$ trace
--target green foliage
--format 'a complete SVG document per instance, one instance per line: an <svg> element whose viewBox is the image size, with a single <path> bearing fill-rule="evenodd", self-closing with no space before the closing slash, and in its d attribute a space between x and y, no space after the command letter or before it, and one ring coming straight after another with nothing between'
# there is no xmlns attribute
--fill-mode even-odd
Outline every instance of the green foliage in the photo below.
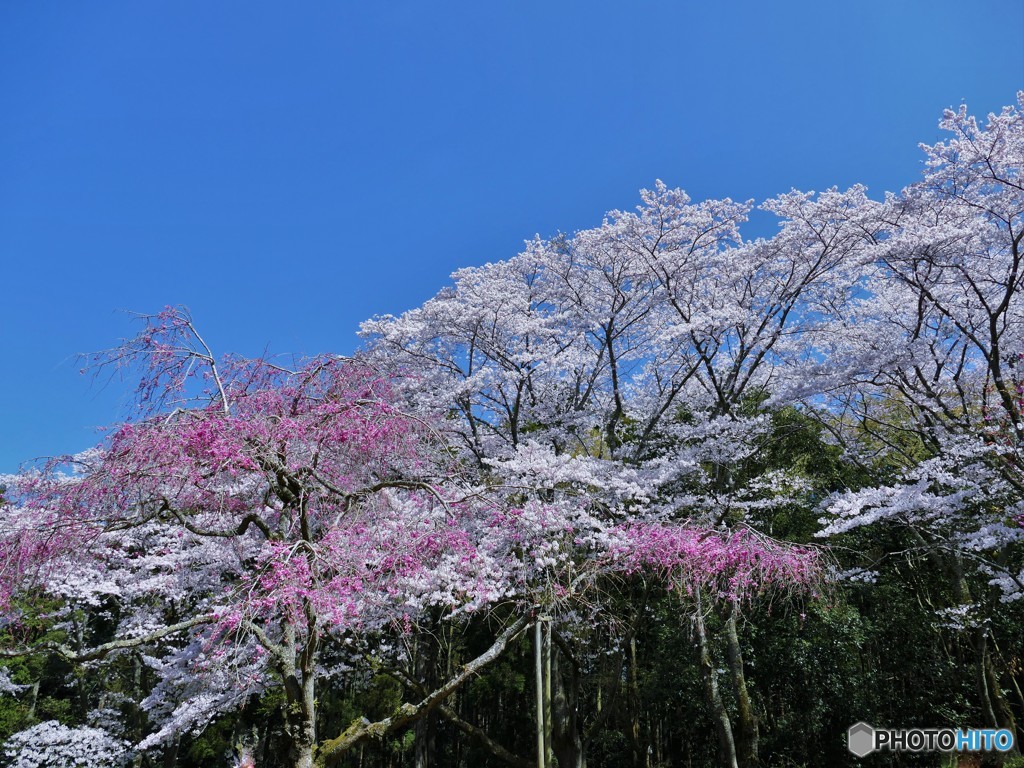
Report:
<svg viewBox="0 0 1024 768"><path fill-rule="evenodd" d="M200 736L192 741L185 751L184 757L192 763L200 765L214 764L223 760L225 755L229 754L233 746L233 727L235 718L220 718L207 726Z"/></svg>

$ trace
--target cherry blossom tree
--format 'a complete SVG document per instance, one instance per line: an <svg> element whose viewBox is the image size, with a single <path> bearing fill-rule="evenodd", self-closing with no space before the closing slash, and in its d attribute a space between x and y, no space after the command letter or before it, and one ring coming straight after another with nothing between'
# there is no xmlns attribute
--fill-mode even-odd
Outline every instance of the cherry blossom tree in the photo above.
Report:
<svg viewBox="0 0 1024 768"><path fill-rule="evenodd" d="M98 664L139 653L157 681L138 704L154 726L133 746L138 751L171 750L179 734L201 732L210 722L276 690L284 692L283 717L292 766L330 765L356 744L401 730L433 710L510 645L540 612L572 614L597 578L648 569L683 591L702 590L736 600L771 584L813 582L814 557L744 533L722 535L657 518L610 518L580 493L553 495L533 486L489 484L466 470L431 408L411 409L392 380L370 364L324 356L287 369L270 361L215 357L185 310L169 309L145 320L141 334L91 361L99 368L139 374L138 416L112 430L99 449L57 460L11 478L1 541L3 621L13 642L0 654L55 653L72 662ZM410 674L400 641L435 614L451 622L483 614L499 626L490 648L435 685L406 680L417 698L377 723L359 719L338 735L318 733L318 692L368 656ZM60 641L18 630L41 612L68 639ZM21 754L42 748L43 730L19 735ZM88 619L100 614L117 628L101 638Z"/></svg>
<svg viewBox="0 0 1024 768"><path fill-rule="evenodd" d="M954 138L925 147L928 169L923 180L889 199L880 211L883 234L871 250L877 269L847 320L850 331L836 357L853 364L829 363L849 374L849 386L837 390L842 423L860 426L842 431L853 456L864 462L881 452L898 455L905 470L895 483L836 498L827 532L834 533L884 519L901 520L965 551L984 552L1019 540L1017 498L1022 488L1020 449L1022 437L1020 362L1024 353L1021 254L1024 220L1021 168L1024 161L1024 120L1018 110L1008 107L982 127L964 108L946 113L940 125ZM1022 574L992 564L994 577L1009 600L1022 595ZM899 433L914 435L914 443L898 439ZM924 461L910 453L915 446Z"/></svg>
<svg viewBox="0 0 1024 768"><path fill-rule="evenodd" d="M1012 602L1024 595L1021 452L1024 426L1020 365L1024 351L1024 301L1021 266L1024 231L1024 115L1012 106L990 116L984 127L963 107L945 114L939 126L953 135L948 140L923 146L927 164L923 180L890 197L873 214L880 224L870 251L874 270L844 320L846 331L830 354L828 365L837 382L830 409L837 437L847 449L847 455L869 471L876 482L835 495L827 505L822 534L833 537L871 525L896 527L909 537L909 549L930 560L953 581L954 604L940 607L961 617L961 626L972 633L979 666L979 694L988 724L1015 728L1013 715L1000 691L990 649L993 597Z"/></svg>
<svg viewBox="0 0 1024 768"><path fill-rule="evenodd" d="M778 235L746 243L739 233L751 204L724 200L693 203L685 193L658 182L634 212L612 211L600 227L546 240L535 238L513 259L455 272L454 285L402 317L382 316L362 325L374 363L402 375L401 389L419 406L447 411L467 457L511 485L547 488L552 499L572 488L599 503L607 520L654 514L666 520L742 529L791 496L782 476L741 480L737 469L771 439L770 412L827 386L819 364L831 341L836 316L861 290L878 215L863 188L783 195L762 206L782 219ZM718 713L723 750L735 752L727 714L712 679L708 689ZM744 765L756 760L756 724L750 709L742 724ZM742 655L735 641L730 674L740 700L747 700ZM735 639L737 618L732 614L725 630Z"/></svg>
<svg viewBox="0 0 1024 768"><path fill-rule="evenodd" d="M503 596L509 588L507 566L474 549L467 505L442 485L454 476L427 448L437 441L424 424L395 410L382 379L340 360L322 357L289 372L262 360L214 360L186 313L171 310L149 319L141 335L97 363L144 366L139 395L143 418L117 428L102 449L15 478L5 540L5 606L14 620L25 607L25 586L45 584L48 593L66 597L68 607L116 598L120 638L94 648L56 647L65 657L81 661L174 639L174 649L151 662L162 679L142 706L165 724L139 746L150 750L180 730L201 728L220 712L231 711L272 684L283 687L288 701L285 716L296 765L311 765L317 740L314 713L319 649L327 633L342 642L414 621L423 606L446 604L451 611L468 610Z"/></svg>

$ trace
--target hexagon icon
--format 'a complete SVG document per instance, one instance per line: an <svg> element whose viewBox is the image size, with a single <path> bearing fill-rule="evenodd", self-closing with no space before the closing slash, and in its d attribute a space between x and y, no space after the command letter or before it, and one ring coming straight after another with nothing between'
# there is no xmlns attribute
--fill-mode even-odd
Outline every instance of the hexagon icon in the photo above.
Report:
<svg viewBox="0 0 1024 768"><path fill-rule="evenodd" d="M863 722L859 722L848 728L848 750L857 757L864 757L873 751L874 747L874 728L868 724Z"/></svg>

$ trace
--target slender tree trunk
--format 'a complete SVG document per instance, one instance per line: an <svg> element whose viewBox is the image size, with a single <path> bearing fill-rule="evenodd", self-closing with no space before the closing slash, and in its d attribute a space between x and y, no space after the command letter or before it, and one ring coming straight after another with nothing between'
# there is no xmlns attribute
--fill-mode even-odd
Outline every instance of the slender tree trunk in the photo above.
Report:
<svg viewBox="0 0 1024 768"><path fill-rule="evenodd" d="M543 676L544 738L546 747L545 764L549 768L554 765L554 752L553 748L554 730L554 715L552 705L552 624L550 619L543 623L542 630L542 648Z"/></svg>
<svg viewBox="0 0 1024 768"><path fill-rule="evenodd" d="M992 727L1008 730L1015 735L1014 747L1010 754L1019 754L1019 748L1016 741L1017 725L1010 703L1001 688L1000 677L987 640L987 631L984 627L978 630L985 634L985 638L980 661L981 665L980 675L984 678L983 690L989 699L985 709L992 714Z"/></svg>
<svg viewBox="0 0 1024 768"><path fill-rule="evenodd" d="M543 631L541 622L538 618L534 625L535 665L536 709L536 736L537 764L538 768L547 768L546 741L546 730L545 723L546 709L544 703L544 674L543 651Z"/></svg>
<svg viewBox="0 0 1024 768"><path fill-rule="evenodd" d="M994 728L999 727L993 700L989 686L989 677L987 673L988 662L987 637L987 630L982 626L975 628L974 637L975 663L975 679L983 717L987 727Z"/></svg>
<svg viewBox="0 0 1024 768"><path fill-rule="evenodd" d="M131 707L128 725L129 738L136 743L142 740L143 733L143 722L139 704L143 698L143 667L142 658L139 653L134 653L132 657L133 670ZM132 764L134 768L141 768L145 756L139 752L134 758Z"/></svg>
<svg viewBox="0 0 1024 768"><path fill-rule="evenodd" d="M76 714L81 720L85 719L90 707L89 708L88 694L86 684L86 677L79 673L76 677L76 695L74 699ZM84 617L82 621L73 620L73 624L75 641L76 645L75 650L81 653L85 648L85 643L84 639L85 629L84 622L88 620Z"/></svg>
<svg viewBox="0 0 1024 768"><path fill-rule="evenodd" d="M416 662L418 678L427 690L434 690L439 679L438 671L440 650L440 645L433 631L423 632L418 644L418 652ZM414 729L415 744L414 753L415 768L431 768L435 765L437 724L432 712L417 720ZM435 622L432 629L439 632L440 629Z"/></svg>
<svg viewBox="0 0 1024 768"><path fill-rule="evenodd" d="M629 715L630 738L632 745L632 762L633 768L640 768L643 764L644 749L641 738L641 722L638 674L638 666L635 634L629 638L629 655L627 671L627 703Z"/></svg>
<svg viewBox="0 0 1024 768"><path fill-rule="evenodd" d="M975 679L979 702L986 726L996 728L1006 728L1016 734L1017 725L1010 705L1000 687L999 676L995 668L989 644L989 628L982 625L975 628L971 637L972 646L975 653ZM970 605L973 601L969 586L964 574L961 556L957 554L946 563L947 570L954 578L957 600L960 605ZM1018 747L1015 740L1014 749L1011 754L1018 754ZM918 539L923 542L923 538L918 535Z"/></svg>
<svg viewBox="0 0 1024 768"><path fill-rule="evenodd" d="M720 763L723 768L739 768L735 743L730 718L720 694L717 669L705 625L700 590L697 589L697 610L695 616L695 629L698 641L701 671L705 692L715 725L718 738Z"/></svg>
<svg viewBox="0 0 1024 768"><path fill-rule="evenodd" d="M730 610L725 625L727 645L727 655L731 679L737 702L736 735L737 760L740 768L751 768L758 763L759 726L745 679L744 665L738 633L737 620L738 608L734 605Z"/></svg>

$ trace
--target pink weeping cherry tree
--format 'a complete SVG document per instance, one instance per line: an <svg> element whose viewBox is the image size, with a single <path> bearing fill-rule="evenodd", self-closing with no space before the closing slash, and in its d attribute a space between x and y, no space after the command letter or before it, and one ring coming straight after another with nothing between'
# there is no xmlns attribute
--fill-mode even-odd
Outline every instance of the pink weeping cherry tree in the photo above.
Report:
<svg viewBox="0 0 1024 768"><path fill-rule="evenodd" d="M275 691L279 692L291 766L330 765L354 745L402 730L436 708L508 647L540 614L566 610L605 574L651 573L671 587L738 599L771 585L809 585L818 577L816 556L745 532L719 533L662 519L605 515L578 493L544 501L517 488L489 485L467 467L436 414L411 409L392 380L370 364L327 355L288 369L265 359L215 356L183 308L148 316L139 335L90 360L97 371L122 370L138 376L137 412L90 452L51 461L8 478L7 503L0 507L0 656L54 653L75 664L104 665L133 653L145 660L154 680L137 703L149 724L143 733L109 730L109 748L120 755L174 751L179 735L200 732L213 721ZM453 621L488 615L496 628L489 648L431 687L411 687L415 698L375 724L361 718L335 733L318 733L318 696L359 663L361 647L376 640L376 653L402 654L402 644L379 641L411 634L428 613ZM27 730L12 742L58 755L67 739L38 744ZM78 730L96 740L97 728Z"/></svg>

